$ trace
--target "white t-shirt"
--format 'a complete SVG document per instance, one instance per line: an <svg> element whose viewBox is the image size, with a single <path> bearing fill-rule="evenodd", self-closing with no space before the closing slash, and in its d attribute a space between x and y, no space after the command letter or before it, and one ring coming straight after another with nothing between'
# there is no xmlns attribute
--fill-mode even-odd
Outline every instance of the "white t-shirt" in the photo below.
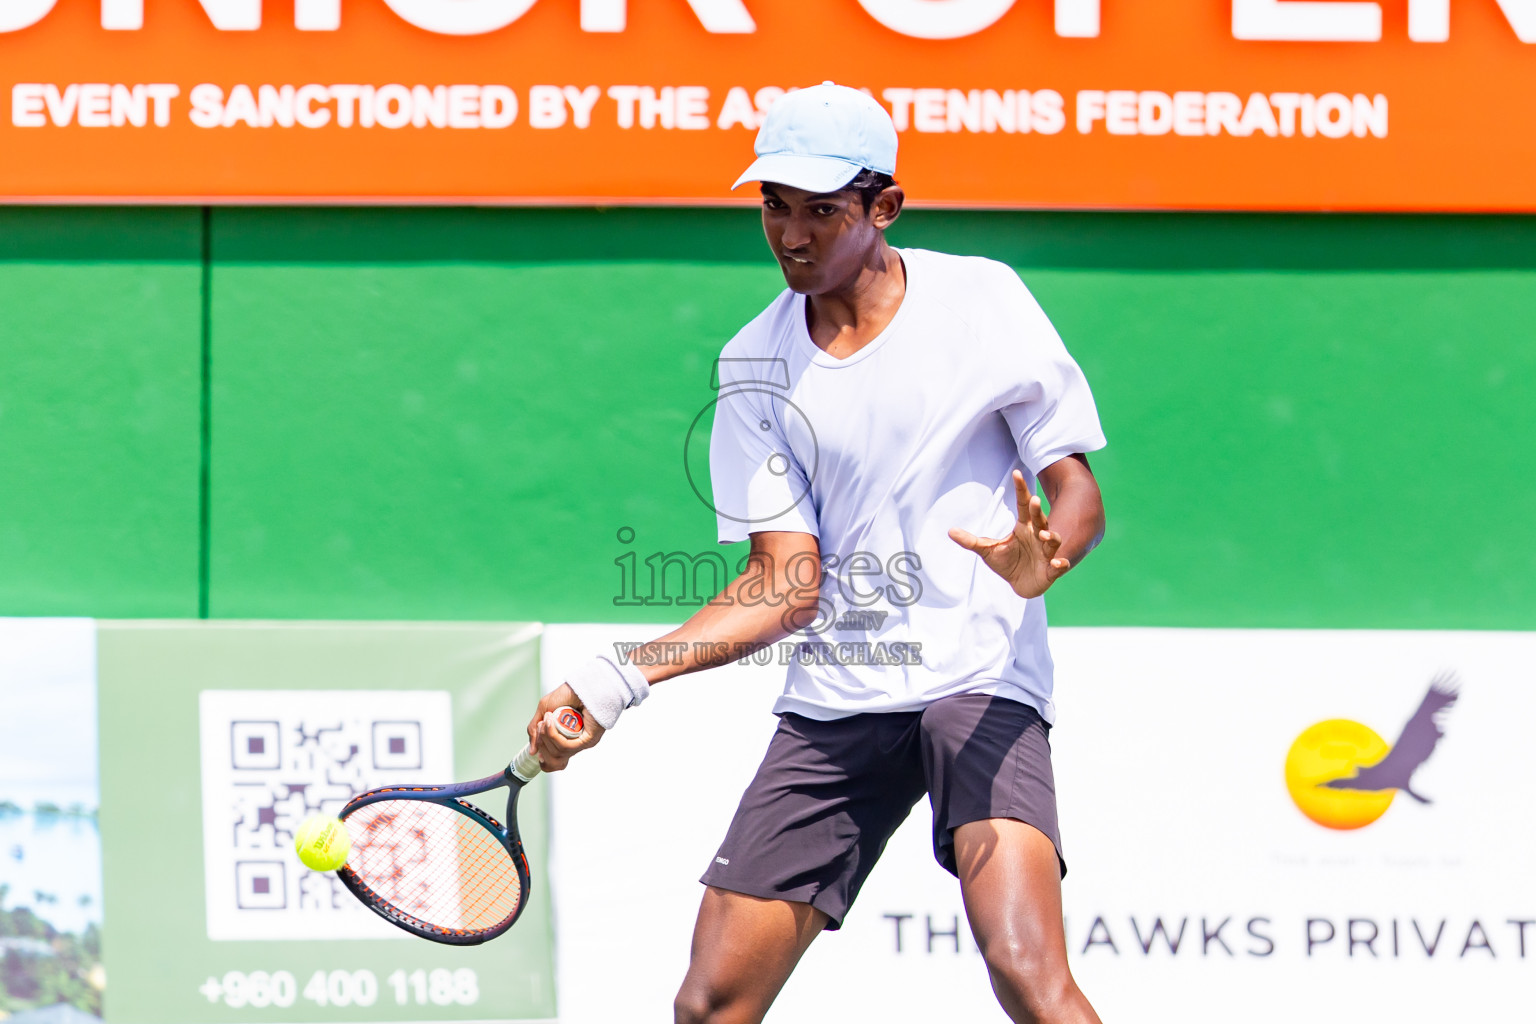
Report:
<svg viewBox="0 0 1536 1024"><path fill-rule="evenodd" d="M907 293L883 333L845 360L827 355L807 332L805 297L787 290L723 348L709 460L720 542L733 543L765 530L816 534L824 566L821 618L795 641L785 691L774 707L824 721L864 712L916 710L944 696L963 693L999 695L1028 703L1053 722L1052 674L1043 598L1023 600L976 556L947 537L953 526L995 538L1012 531L1017 511L1011 470L1022 467L1032 486L1039 471L1064 457L1105 446L1090 387L1043 311L1011 268L995 261L903 248Z"/></svg>

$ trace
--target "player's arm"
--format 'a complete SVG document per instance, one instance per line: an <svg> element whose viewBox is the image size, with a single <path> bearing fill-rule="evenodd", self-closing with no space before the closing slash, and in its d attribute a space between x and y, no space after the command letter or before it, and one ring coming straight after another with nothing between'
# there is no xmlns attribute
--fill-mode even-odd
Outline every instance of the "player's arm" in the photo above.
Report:
<svg viewBox="0 0 1536 1024"><path fill-rule="evenodd" d="M1040 489L1050 507L1050 517L1040 514L1037 528L1053 533L1060 541L1054 558L1067 562L1063 572L1075 566L1102 541L1106 525L1102 494L1085 455L1077 454L1058 461L1042 470L1039 477ZM1031 515L1043 511L1039 497L1031 499ZM1016 487L1023 482L1016 479Z"/></svg>
<svg viewBox="0 0 1536 1024"><path fill-rule="evenodd" d="M1040 497L1030 493L1021 472L1013 472L1020 515L1013 531L1003 538L982 538L962 529L952 529L949 536L959 544L977 554L1023 598L1038 597L1086 556L1101 541L1106 524L1101 492L1084 455L1072 455L1044 468L1038 476L1040 487L1051 507L1050 517L1045 516Z"/></svg>
<svg viewBox="0 0 1536 1024"><path fill-rule="evenodd" d="M738 660L807 626L817 617L821 570L818 538L810 534L787 532L752 533L747 569L677 629L630 652L625 660L606 656L583 666L566 682L543 698L527 728L530 739L546 772L561 769L575 752L595 744L604 732L603 717L610 726L620 710L641 700L651 684ZM556 708L568 705L586 711L586 732L574 742L558 735L545 719Z"/></svg>

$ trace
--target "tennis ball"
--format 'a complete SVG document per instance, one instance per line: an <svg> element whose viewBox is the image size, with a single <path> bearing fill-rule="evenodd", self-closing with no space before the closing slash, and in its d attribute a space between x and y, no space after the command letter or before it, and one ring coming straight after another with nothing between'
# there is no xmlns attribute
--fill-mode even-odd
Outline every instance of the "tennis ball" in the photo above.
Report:
<svg viewBox="0 0 1536 1024"><path fill-rule="evenodd" d="M350 850L350 836L344 823L339 819L324 815L315 815L306 819L300 826L295 836L295 846L301 861L309 868L316 871L334 871L344 864Z"/></svg>

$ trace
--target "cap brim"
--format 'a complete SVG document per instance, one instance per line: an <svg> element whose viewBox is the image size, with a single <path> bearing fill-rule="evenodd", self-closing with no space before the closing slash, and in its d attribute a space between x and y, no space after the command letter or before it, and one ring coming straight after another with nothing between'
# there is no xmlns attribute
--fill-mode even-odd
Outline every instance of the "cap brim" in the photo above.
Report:
<svg viewBox="0 0 1536 1024"><path fill-rule="evenodd" d="M836 158L782 153L760 156L732 186L733 190L748 182L755 181L777 183L814 193L829 193L838 191L847 186L863 169L861 165Z"/></svg>

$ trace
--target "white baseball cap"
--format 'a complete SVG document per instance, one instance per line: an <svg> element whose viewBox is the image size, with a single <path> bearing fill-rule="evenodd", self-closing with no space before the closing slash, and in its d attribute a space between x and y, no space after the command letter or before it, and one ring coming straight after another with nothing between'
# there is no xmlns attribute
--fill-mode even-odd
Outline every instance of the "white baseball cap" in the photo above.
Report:
<svg viewBox="0 0 1536 1024"><path fill-rule="evenodd" d="M731 188L754 180L779 183L814 193L830 193L844 188L865 168L894 176L897 151L897 132L888 114L876 100L859 90L826 82L820 85L788 93L773 103L757 136L754 148L757 158Z"/></svg>

